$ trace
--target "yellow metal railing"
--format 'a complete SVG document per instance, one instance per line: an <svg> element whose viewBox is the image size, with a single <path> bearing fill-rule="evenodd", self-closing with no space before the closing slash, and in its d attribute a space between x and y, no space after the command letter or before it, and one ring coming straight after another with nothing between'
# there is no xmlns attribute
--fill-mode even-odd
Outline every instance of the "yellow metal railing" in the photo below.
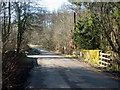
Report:
<svg viewBox="0 0 120 90"><path fill-rule="evenodd" d="M99 53L103 51L101 50L86 50L74 49L76 50L72 50L78 52L82 52L82 56L89 60L89 61L99 64Z"/></svg>
<svg viewBox="0 0 120 90"><path fill-rule="evenodd" d="M95 64L100 65L99 60L100 56L99 58L100 54L101 51L102 53L102 50L87 50L77 49L73 49L73 51L74 53L72 54L78 57L83 57L90 62L94 63ZM120 71L120 66L116 63L117 61L116 62L114 58L115 57L117 57L115 53L114 55L113 53L113 51L108 51L105 53L110 54L111 54L111 58L109 58L113 61L111 62L112 64L112 69L118 71ZM114 56L113 58L113 54Z"/></svg>

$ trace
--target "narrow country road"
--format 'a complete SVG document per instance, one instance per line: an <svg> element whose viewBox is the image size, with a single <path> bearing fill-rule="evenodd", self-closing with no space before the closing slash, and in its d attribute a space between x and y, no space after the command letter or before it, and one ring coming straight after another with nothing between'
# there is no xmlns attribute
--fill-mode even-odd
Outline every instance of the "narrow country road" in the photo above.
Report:
<svg viewBox="0 0 120 90"><path fill-rule="evenodd" d="M87 66L84 65L79 63L79 62L69 58L66 58L62 56L53 54L49 52L42 49L36 48L40 51L41 55L30 55L27 57L33 57L38 59L36 61L34 67L31 71L30 73L30 77L28 79L28 84L27 88L119 88L120 84L120 82L112 79L103 73L100 72L98 73L91 70L87 69Z"/></svg>

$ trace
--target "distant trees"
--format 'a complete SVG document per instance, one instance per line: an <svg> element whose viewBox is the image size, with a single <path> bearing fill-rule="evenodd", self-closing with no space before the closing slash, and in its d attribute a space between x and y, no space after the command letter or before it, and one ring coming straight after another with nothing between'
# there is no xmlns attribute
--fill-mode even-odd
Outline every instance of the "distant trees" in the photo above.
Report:
<svg viewBox="0 0 120 90"><path fill-rule="evenodd" d="M30 41L32 43L40 44L45 47L54 49L58 46L64 47L68 47L69 46L69 42L73 39L73 44L78 47L76 48L85 49L101 49L105 51L108 50L112 50L118 54L120 55L120 7L120 3L118 2L114 3L99 3L95 2L91 3L73 3L79 8L76 13L77 17L75 30L73 30L74 22L74 14L70 7L62 7L65 9L60 9L62 10L57 13L52 13L52 14L47 11L46 11L40 7L36 7L30 6L30 3L26 2L19 2L10 3L2 2L1 5L2 6L1 11L2 15L1 13L2 34L3 50L5 53L7 47L10 46L17 50L18 54L24 45L23 43Z"/></svg>
<svg viewBox="0 0 120 90"><path fill-rule="evenodd" d="M69 46L69 42L72 38L71 37L72 33L71 32L73 28L73 12L68 12L66 9L65 11L57 13L48 14L48 16L46 13L46 18L44 24L44 26L41 38L40 39L40 44L45 47L50 49L54 50L56 49L58 45L62 47L65 47L63 46L67 47Z"/></svg>
<svg viewBox="0 0 120 90"><path fill-rule="evenodd" d="M71 37L72 33L71 32L73 28L73 12L69 12L65 11L64 12L60 13L62 12L58 13L56 20L57 21L52 23L53 26L51 26L51 29L53 29L53 35L54 33L53 37L54 41L57 45L68 47L66 46L69 46L69 42L72 38Z"/></svg>
<svg viewBox="0 0 120 90"><path fill-rule="evenodd" d="M81 13L80 17L76 24L76 29L73 34L74 42L74 43L78 45L79 48L85 49L97 49L108 50L112 50L118 54L120 55L120 21L120 3L118 2L114 2L108 3L106 2L102 3L94 2L92 3L83 3L85 9L84 11L82 7L79 11L81 12ZM80 8L81 4L81 3L74 3L77 4ZM85 17L82 17L83 13Z"/></svg>

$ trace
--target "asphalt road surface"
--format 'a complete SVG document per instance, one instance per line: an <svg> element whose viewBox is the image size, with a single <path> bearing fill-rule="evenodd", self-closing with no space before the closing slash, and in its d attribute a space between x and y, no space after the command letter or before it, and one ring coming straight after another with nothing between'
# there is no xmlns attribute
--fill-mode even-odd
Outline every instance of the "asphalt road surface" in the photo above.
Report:
<svg viewBox="0 0 120 90"><path fill-rule="evenodd" d="M90 69L89 66L86 65L72 59L63 57L63 56L53 54L49 52L39 48L36 48L40 51L41 55L31 55L27 56L30 57L37 58L33 68L30 73L30 77L28 79L28 83L27 88L119 88L120 86L120 82L111 78L104 73L100 72L95 72Z"/></svg>

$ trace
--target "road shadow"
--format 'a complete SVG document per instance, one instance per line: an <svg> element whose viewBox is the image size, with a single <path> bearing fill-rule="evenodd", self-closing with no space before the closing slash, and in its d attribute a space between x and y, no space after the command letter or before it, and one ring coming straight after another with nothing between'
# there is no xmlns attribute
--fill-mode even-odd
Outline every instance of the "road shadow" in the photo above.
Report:
<svg viewBox="0 0 120 90"><path fill-rule="evenodd" d="M47 87L45 83L43 82L45 81L48 83L56 83L58 84L54 87L54 84L52 88L53 88L57 87L57 85L59 89L60 88L64 87L63 82L60 82L62 80L58 80L62 78L64 82L68 84L70 87L71 88L119 88L120 84L120 82L117 81L109 78L110 77L103 75L105 74L100 73L96 73L90 70L88 70L84 68L73 68L57 67L43 67L38 65L38 66L35 67L32 73L34 73L34 83L37 83L35 84L31 84L29 87L33 88L32 89L36 87L43 88L49 88L51 87ZM46 80L47 78L49 80L47 81ZM55 82L58 81L59 81L59 82ZM39 86L38 84L39 82Z"/></svg>
<svg viewBox="0 0 120 90"><path fill-rule="evenodd" d="M32 70L31 74L34 79L32 84L28 85L27 89L47 88L61 88L66 86L64 85L68 85L70 89L71 88L102 88L100 89L107 88L119 88L120 84L120 82L114 79L112 79L108 76L101 72L95 72L91 70L86 69L86 67L77 67L79 68L71 67L64 67L61 65L55 66L53 63L54 67L52 67L48 65L41 65L41 63L38 63L38 61L43 60L62 60L67 59L65 63L71 59L67 58L66 58L62 56L54 54L48 52L43 50L42 52L41 50L41 55L32 55L28 57L36 58L34 64L34 68ZM46 85L46 83L48 84L50 85Z"/></svg>

